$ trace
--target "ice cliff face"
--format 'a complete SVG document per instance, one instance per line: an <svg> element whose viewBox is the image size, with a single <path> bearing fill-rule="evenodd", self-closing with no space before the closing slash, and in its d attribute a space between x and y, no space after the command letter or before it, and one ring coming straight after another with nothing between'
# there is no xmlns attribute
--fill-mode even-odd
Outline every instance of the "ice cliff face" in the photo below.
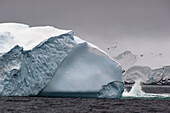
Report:
<svg viewBox="0 0 170 113"><path fill-rule="evenodd" d="M1 93L2 96L22 96L37 95L50 81L56 71L56 70L64 59L69 53L70 52L72 47L76 45L71 34L64 34L57 37L53 37L49 39L45 42L37 46L31 50L29 51L23 51L22 47L16 46L9 52L5 54L0 58L1 74L3 81L3 85L4 85L3 89Z"/></svg>
<svg viewBox="0 0 170 113"><path fill-rule="evenodd" d="M91 47L86 43L82 43L73 48L70 53L57 70L52 80L43 91L46 92L98 92L101 88L102 86L114 81L123 81L121 74L122 74L121 69L117 64L117 63L108 58L105 54L101 54L101 52L96 49Z"/></svg>
<svg viewBox="0 0 170 113"><path fill-rule="evenodd" d="M56 94L63 92L71 93L82 92L95 92L98 94L100 91L100 96L105 98L109 95L109 97L116 98L121 97L124 88L123 83L122 74L122 70L119 64L112 59L104 52L94 45L88 42L84 41L79 38L74 36L73 32L69 30L61 30L51 27L36 27L30 28L26 25L10 23L9 24L0 24L0 41L1 52L0 61L0 96L27 96L36 95L40 93L43 94L49 94L44 96L50 96L50 93ZM102 88L103 85L106 85L104 86L109 88ZM113 92L109 94L108 95L108 91Z"/></svg>

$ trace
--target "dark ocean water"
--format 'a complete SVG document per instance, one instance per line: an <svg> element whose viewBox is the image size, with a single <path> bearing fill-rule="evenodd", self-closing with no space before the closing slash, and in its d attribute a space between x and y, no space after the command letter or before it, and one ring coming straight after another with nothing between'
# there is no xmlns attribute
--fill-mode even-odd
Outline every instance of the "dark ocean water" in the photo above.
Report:
<svg viewBox="0 0 170 113"><path fill-rule="evenodd" d="M169 113L170 111L170 99L120 99L105 99L85 98L59 98L39 97L1 97L0 100L0 112L3 113L57 113L90 113L99 113L97 112L104 113L119 113L117 112L124 113L132 113L136 112L136 113L140 112L145 113L149 113L162 112Z"/></svg>
<svg viewBox="0 0 170 113"><path fill-rule="evenodd" d="M170 97L161 98L157 97L149 98L137 97L139 98L133 97L127 97L119 99L114 99L84 98L73 98L49 97L0 97L0 113L119 113L140 113L138 112L147 113L170 113ZM153 93L153 91L156 91L160 93L166 93L160 91L166 91L161 89L163 89L163 87L153 86L148 86L144 88L144 89L150 93ZM165 89L169 87L164 87ZM148 90L151 89L153 90Z"/></svg>

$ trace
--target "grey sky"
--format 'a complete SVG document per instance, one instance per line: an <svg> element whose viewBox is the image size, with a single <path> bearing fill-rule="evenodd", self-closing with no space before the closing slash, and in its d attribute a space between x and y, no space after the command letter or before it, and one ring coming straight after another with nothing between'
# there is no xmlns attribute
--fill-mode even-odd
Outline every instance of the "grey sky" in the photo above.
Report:
<svg viewBox="0 0 170 113"><path fill-rule="evenodd" d="M66 29L72 29L75 33L75 34L84 39L94 43L100 47L105 50L117 41L119 42L124 41L133 40L137 38L147 38L147 40L152 40L152 39L156 40L163 39L167 40L170 36L170 0L0 0L0 22L17 22L24 23L28 24L32 26L39 25L52 25L59 28ZM130 45L123 45L124 48ZM121 52L125 49L120 49Z"/></svg>

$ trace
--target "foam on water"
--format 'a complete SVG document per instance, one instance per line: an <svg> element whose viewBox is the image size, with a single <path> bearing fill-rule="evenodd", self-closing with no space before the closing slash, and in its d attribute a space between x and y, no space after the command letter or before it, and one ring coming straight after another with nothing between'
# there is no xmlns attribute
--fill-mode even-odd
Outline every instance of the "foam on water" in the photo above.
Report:
<svg viewBox="0 0 170 113"><path fill-rule="evenodd" d="M165 98L170 97L170 94L159 94L149 93L145 93L142 89L141 84L141 80L139 79L135 81L135 84L134 84L129 92L126 90L124 90L123 95L124 98L132 97L137 98Z"/></svg>

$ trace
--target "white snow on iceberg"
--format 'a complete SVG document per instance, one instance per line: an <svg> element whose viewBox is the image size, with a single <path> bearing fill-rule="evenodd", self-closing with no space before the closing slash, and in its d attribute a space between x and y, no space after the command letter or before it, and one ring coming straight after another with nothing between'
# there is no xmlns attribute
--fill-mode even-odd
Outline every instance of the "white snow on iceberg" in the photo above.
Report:
<svg viewBox="0 0 170 113"><path fill-rule="evenodd" d="M69 97L72 93L82 93L78 96L87 97L86 93L92 92L96 94L91 97L116 98L120 98L122 94L124 89L122 75L122 70L119 64L108 56L108 55L96 46L79 38L75 36L73 32L69 30L60 30L56 28L48 26L43 27L30 27L26 25L11 23L7 23L3 24L0 24L0 33L3 34L7 33L11 35L2 35L0 38L1 40L6 39L10 39L10 44L8 40L4 44L0 46L0 53L4 53L0 58L1 91L1 96L28 96L32 95L55 96L62 96L64 92L68 94ZM6 43L8 45L6 48Z"/></svg>

